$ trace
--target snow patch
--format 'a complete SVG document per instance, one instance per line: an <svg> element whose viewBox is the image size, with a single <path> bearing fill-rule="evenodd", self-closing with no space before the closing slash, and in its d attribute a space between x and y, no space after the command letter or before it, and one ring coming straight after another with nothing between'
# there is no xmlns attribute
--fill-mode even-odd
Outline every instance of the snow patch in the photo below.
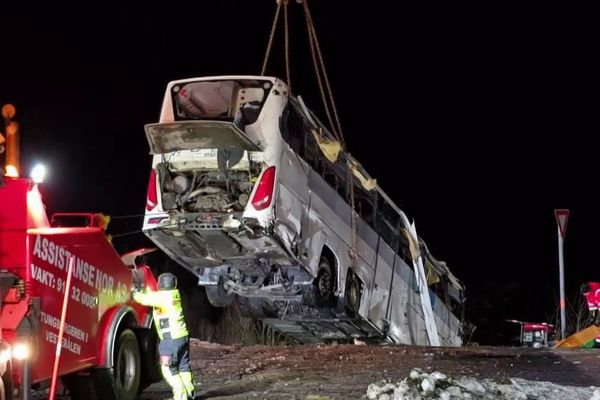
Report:
<svg viewBox="0 0 600 400"><path fill-rule="evenodd" d="M456 378L449 377L440 372L426 373L419 369L413 369L407 378L395 384L388 381L382 381L368 385L366 397L370 400L483 400L527 400L531 399L542 400L554 400L558 399L573 400L600 400L600 390L593 387L581 387L563 386L548 382L539 382L516 378L510 380L509 384L497 383L489 379L478 379L464 376Z"/></svg>

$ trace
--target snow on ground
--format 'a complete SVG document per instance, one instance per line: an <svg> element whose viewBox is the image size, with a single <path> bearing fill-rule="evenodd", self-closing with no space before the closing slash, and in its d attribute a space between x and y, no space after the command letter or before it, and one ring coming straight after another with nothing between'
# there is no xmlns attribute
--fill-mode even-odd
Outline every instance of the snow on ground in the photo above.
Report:
<svg viewBox="0 0 600 400"><path fill-rule="evenodd" d="M369 385L367 391L367 399L372 400L471 400L490 400L494 399L509 400L600 400L600 390L593 387L578 387L557 385L549 382L540 382L521 379L510 379L510 383L498 383L488 379L479 379L462 376L457 378L449 377L440 372L426 373L419 369L413 369L407 378L397 383L382 381Z"/></svg>

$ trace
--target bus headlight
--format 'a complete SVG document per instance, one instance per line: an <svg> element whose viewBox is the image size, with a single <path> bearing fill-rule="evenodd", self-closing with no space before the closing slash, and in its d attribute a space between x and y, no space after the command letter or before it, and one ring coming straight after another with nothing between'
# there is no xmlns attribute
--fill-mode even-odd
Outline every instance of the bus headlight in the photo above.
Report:
<svg viewBox="0 0 600 400"><path fill-rule="evenodd" d="M12 357L15 359L19 360L23 360L28 359L31 355L31 346L29 343L19 342L14 345L12 349Z"/></svg>

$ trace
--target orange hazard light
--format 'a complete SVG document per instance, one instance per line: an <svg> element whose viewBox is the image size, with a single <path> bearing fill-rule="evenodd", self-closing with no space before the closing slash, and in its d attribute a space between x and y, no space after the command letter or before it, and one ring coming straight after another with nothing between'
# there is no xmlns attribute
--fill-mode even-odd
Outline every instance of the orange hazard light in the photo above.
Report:
<svg viewBox="0 0 600 400"><path fill-rule="evenodd" d="M17 168L15 166L11 165L6 165L6 169L5 176L14 178L18 178L19 177L19 173Z"/></svg>

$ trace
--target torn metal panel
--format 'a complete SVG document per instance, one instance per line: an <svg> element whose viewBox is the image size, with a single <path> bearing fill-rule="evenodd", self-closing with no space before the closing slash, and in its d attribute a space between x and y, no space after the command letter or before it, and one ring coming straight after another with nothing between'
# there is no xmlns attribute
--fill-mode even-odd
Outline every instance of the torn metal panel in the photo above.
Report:
<svg viewBox="0 0 600 400"><path fill-rule="evenodd" d="M259 151L262 149L249 138L232 122L218 121L186 121L182 122L147 124L145 128L151 154L161 154L184 150L199 149L213 149L238 148L249 151Z"/></svg>
<svg viewBox="0 0 600 400"><path fill-rule="evenodd" d="M375 277L370 301L369 318L380 330L385 331L388 329L390 321L389 313L391 298L390 296L392 276L394 264L394 253L390 247L382 240L379 242L378 256L375 268Z"/></svg>
<svg viewBox="0 0 600 400"><path fill-rule="evenodd" d="M423 312L429 343L433 346L440 346L439 336L433 311L426 278L424 270L422 257L416 246L411 246L414 267L418 290L420 295L421 305ZM410 226L411 239L411 243L417 242L417 235L414 221Z"/></svg>

